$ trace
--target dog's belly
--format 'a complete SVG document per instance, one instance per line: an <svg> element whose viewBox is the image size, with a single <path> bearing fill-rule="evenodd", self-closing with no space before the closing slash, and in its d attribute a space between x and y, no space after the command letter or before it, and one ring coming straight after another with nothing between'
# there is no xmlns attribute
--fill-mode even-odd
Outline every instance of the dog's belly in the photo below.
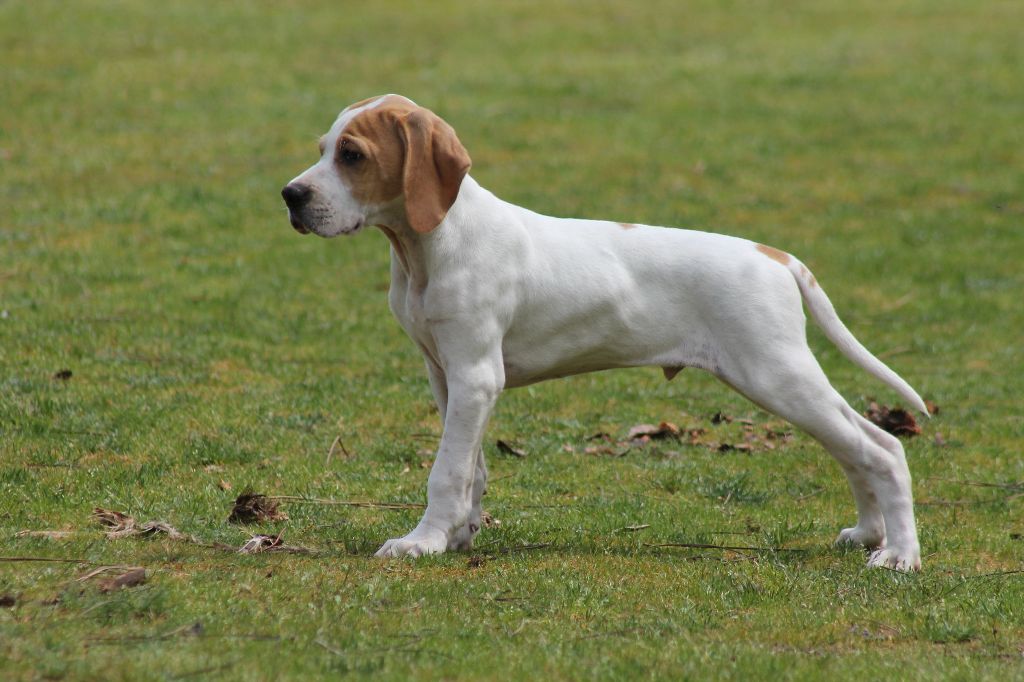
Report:
<svg viewBox="0 0 1024 682"><path fill-rule="evenodd" d="M654 366L677 370L686 367L702 368L712 372L718 371L718 349L705 329L677 320L651 321L651 325L642 329L629 329L617 324L605 325L589 329L589 333L559 334L553 329L548 333L507 334L503 344L503 360L506 388L513 388L546 380L590 372L629 367Z"/></svg>

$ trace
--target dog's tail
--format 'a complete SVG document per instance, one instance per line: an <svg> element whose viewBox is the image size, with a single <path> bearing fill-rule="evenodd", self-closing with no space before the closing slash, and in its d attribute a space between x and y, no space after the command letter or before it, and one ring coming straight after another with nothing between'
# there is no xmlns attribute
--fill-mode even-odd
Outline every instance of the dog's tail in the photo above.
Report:
<svg viewBox="0 0 1024 682"><path fill-rule="evenodd" d="M926 415L930 413L921 397L907 382L864 347L854 336L840 319L831 302L808 268L796 258L782 252L777 252L769 247L758 248L782 263L782 256L788 256L784 263L795 278L803 299L813 318L829 340L848 358L863 369L891 387L914 407Z"/></svg>

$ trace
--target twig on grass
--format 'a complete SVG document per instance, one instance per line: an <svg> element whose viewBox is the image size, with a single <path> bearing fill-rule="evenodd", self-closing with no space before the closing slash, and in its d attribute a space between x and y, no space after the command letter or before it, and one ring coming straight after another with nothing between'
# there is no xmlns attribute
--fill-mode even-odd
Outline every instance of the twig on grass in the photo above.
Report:
<svg viewBox="0 0 1024 682"><path fill-rule="evenodd" d="M317 638L318 639L313 640L313 643L321 647L330 653L339 656L344 656L345 654L343 651L329 645L321 639Z"/></svg>
<svg viewBox="0 0 1024 682"><path fill-rule="evenodd" d="M1010 490L1024 490L1024 482L1008 483L1002 483L962 480L953 479L933 476L923 479L929 481L936 481L952 483L969 486L978 487L989 487Z"/></svg>
<svg viewBox="0 0 1024 682"><path fill-rule="evenodd" d="M999 503L1013 500L1024 496L1024 491L1004 496L977 500L944 500L940 499L934 500L931 499L921 500L916 503L919 506L959 507L966 506L972 506Z"/></svg>
<svg viewBox="0 0 1024 682"><path fill-rule="evenodd" d="M346 459L350 458L351 456L341 439L339 434L332 443L327 454L325 465L326 466L330 464L332 457L336 450L336 449L340 448Z"/></svg>
<svg viewBox="0 0 1024 682"><path fill-rule="evenodd" d="M91 564L96 563L88 560L76 558L60 558L38 557L27 557L23 556L7 557L0 556L0 562L8 563L21 562L47 562L64 563Z"/></svg>
<svg viewBox="0 0 1024 682"><path fill-rule="evenodd" d="M492 558L497 556L515 553L521 551L526 551L545 548L550 546L552 543L534 543L499 549L483 552L484 555Z"/></svg>
<svg viewBox="0 0 1024 682"><path fill-rule="evenodd" d="M750 551L773 552L786 552L803 553L808 550L797 548L763 547L753 546L738 546L722 545L699 543L644 543L644 546L659 548L682 548L705 549L714 549L732 551Z"/></svg>
<svg viewBox="0 0 1024 682"><path fill-rule="evenodd" d="M97 568L75 579L77 582L84 582L101 574L112 571L125 571L134 568L133 566L125 565L105 565Z"/></svg>
<svg viewBox="0 0 1024 682"><path fill-rule="evenodd" d="M416 503L382 502L378 501L357 501L339 500L297 496L281 495L283 496L268 496L268 498L279 502L288 503L332 505L362 508L395 509L423 509L427 505Z"/></svg>
<svg viewBox="0 0 1024 682"><path fill-rule="evenodd" d="M816 488L811 491L797 497L793 498L793 501L797 502L805 500L818 495L824 492L824 488Z"/></svg>

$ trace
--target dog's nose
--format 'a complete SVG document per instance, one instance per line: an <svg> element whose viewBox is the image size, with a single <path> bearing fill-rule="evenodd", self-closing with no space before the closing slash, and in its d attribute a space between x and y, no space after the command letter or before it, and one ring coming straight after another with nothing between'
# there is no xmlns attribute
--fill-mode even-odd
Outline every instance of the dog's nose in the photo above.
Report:
<svg viewBox="0 0 1024 682"><path fill-rule="evenodd" d="M311 194L311 188L307 185L295 183L290 183L284 187L281 194L286 204L291 208L299 208L309 201Z"/></svg>

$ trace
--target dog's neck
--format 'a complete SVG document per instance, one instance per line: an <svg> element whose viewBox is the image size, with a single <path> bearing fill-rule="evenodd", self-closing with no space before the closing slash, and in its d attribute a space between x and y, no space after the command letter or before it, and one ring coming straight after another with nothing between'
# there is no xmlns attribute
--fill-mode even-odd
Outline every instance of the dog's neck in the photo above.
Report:
<svg viewBox="0 0 1024 682"><path fill-rule="evenodd" d="M439 226L429 233L417 233L409 224L405 214L404 204L400 201L382 209L379 216L373 217L373 222L387 237L391 245L393 272L400 273L417 288L425 289L432 262L456 248L455 244L470 236L464 226L474 222L470 207L480 207L487 198L494 201L495 197L478 185L470 176L465 175L458 196Z"/></svg>

